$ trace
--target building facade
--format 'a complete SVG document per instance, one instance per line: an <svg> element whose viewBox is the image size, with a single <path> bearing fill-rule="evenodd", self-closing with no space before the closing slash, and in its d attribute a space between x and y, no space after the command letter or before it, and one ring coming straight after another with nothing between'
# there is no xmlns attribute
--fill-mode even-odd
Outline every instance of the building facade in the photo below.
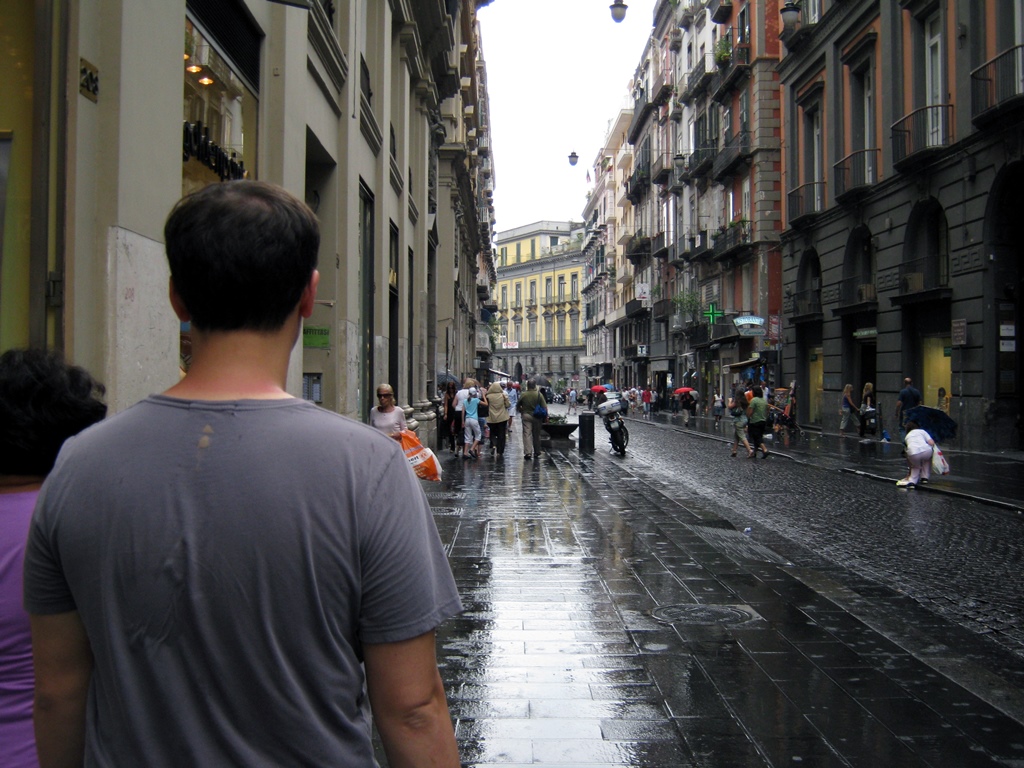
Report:
<svg viewBox="0 0 1024 768"><path fill-rule="evenodd" d="M553 386L580 386L580 361L584 351L582 330L583 228L571 222L542 221L498 233L496 237L497 280L493 298L496 308L492 325L495 341L494 370L518 382L539 375L548 379Z"/></svg>
<svg viewBox="0 0 1024 768"><path fill-rule="evenodd" d="M268 0L188 0L154 5L125 0L39 3L11 0L0 7L0 21L17 76L3 85L0 123L0 347L56 347L104 381L113 411L174 383L189 360L189 329L180 327L166 300L168 277L162 242L163 221L181 194L226 179L255 178L278 183L308 201L321 221L320 292L289 374L289 389L338 412L365 418L376 382L389 380L409 414L429 423L434 383L445 361L444 338L453 340L455 368L470 367L482 302L477 282L493 279L486 80L475 17L477 3L442 0L272 2Z"/></svg>
<svg viewBox="0 0 1024 768"><path fill-rule="evenodd" d="M834 429L842 385L874 383L884 424L892 433L896 398L905 377L911 377L929 405L947 410L959 422L961 447L994 449L1020 446L1023 374L1015 338L1021 323L1022 242L1011 223L1019 213L1024 179L1024 89L1020 73L1024 68L1024 3L1019 0L870 1L804 0L796 24L781 30L787 51L780 65L784 136L784 230L782 238L785 327L784 362L810 400L827 403L804 417Z"/></svg>

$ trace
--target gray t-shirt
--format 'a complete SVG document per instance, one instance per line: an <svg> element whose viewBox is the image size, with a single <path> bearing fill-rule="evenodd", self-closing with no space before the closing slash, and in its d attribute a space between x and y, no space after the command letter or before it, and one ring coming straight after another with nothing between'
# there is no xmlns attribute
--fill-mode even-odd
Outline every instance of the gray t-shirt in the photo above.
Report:
<svg viewBox="0 0 1024 768"><path fill-rule="evenodd" d="M42 491L30 531L25 570L26 608L35 615L79 611L96 660L87 703L86 766L167 765L372 765L371 728L363 692L362 643L396 642L426 633L462 608L425 496L398 443L373 429L300 400L199 402L154 396L67 442Z"/></svg>

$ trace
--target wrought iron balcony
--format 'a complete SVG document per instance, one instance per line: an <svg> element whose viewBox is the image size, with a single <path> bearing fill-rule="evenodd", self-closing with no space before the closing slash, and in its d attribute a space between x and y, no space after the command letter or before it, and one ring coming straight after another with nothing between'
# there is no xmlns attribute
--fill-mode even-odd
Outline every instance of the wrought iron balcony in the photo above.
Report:
<svg viewBox="0 0 1024 768"><path fill-rule="evenodd" d="M641 129L646 121L648 114L654 109L654 104L648 100L647 92L642 90L635 100L633 110L633 116L628 131L628 139L631 144L635 144Z"/></svg>
<svg viewBox="0 0 1024 768"><path fill-rule="evenodd" d="M654 302L652 314L655 319L661 319L669 317L673 311L673 306L671 298L665 298Z"/></svg>
<svg viewBox="0 0 1024 768"><path fill-rule="evenodd" d="M893 304L908 304L938 298L949 297L953 293L949 287L949 257L933 253L928 256L900 263L898 275L898 293L892 300Z"/></svg>
<svg viewBox="0 0 1024 768"><path fill-rule="evenodd" d="M650 248L652 257L659 258L659 257L663 258L668 255L668 244L666 232L660 232L652 238Z"/></svg>
<svg viewBox="0 0 1024 768"><path fill-rule="evenodd" d="M714 241L714 257L716 261L727 258L734 255L745 247L752 244L751 225L749 221L737 221L732 224L716 235Z"/></svg>
<svg viewBox="0 0 1024 768"><path fill-rule="evenodd" d="M711 98L719 103L724 102L735 87L750 70L750 60L751 52L749 43L738 43L732 46L731 56L727 65L719 64L719 78L710 88Z"/></svg>
<svg viewBox="0 0 1024 768"><path fill-rule="evenodd" d="M698 146L690 156L690 174L691 178L696 179L705 175L711 170L718 148L710 141L708 142L699 142Z"/></svg>
<svg viewBox="0 0 1024 768"><path fill-rule="evenodd" d="M712 0L708 5L708 10L712 22L720 24L727 22L731 16L732 6L731 0Z"/></svg>
<svg viewBox="0 0 1024 768"><path fill-rule="evenodd" d="M790 320L795 323L821 319L822 309L820 288L812 288L796 292L791 298Z"/></svg>
<svg viewBox="0 0 1024 768"><path fill-rule="evenodd" d="M651 168L651 174L653 183L658 184L664 184L668 182L672 167L672 162L670 157L667 152L661 152L656 154L653 160Z"/></svg>
<svg viewBox="0 0 1024 768"><path fill-rule="evenodd" d="M943 104L923 107L915 110L892 125L893 157L894 166L901 170L927 159L937 152L951 145L954 139L953 120L954 105L950 104Z"/></svg>
<svg viewBox="0 0 1024 768"><path fill-rule="evenodd" d="M798 228L809 223L825 210L825 181L805 183L788 193L788 209L790 226Z"/></svg>
<svg viewBox="0 0 1024 768"><path fill-rule="evenodd" d="M975 124L984 125L1009 110L1024 106L1024 45L1019 45L1005 51L971 72L972 119Z"/></svg>
<svg viewBox="0 0 1024 768"><path fill-rule="evenodd" d="M647 312L648 310L643 304L642 300L638 299L633 299L626 302L625 307L625 312L627 317L633 317Z"/></svg>
<svg viewBox="0 0 1024 768"><path fill-rule="evenodd" d="M740 161L745 160L751 156L751 140L749 131L740 131L724 141L721 149L714 159L712 174L715 179L719 180L729 176Z"/></svg>
<svg viewBox="0 0 1024 768"><path fill-rule="evenodd" d="M660 71L657 75L654 81L651 99L652 105L657 106L664 104L671 95L672 89L670 80L664 71Z"/></svg>
<svg viewBox="0 0 1024 768"><path fill-rule="evenodd" d="M711 72L708 67L707 62L711 54L706 54L703 56L699 56L687 79L686 87L681 97L684 103L688 103L698 96L704 90L711 78Z"/></svg>
<svg viewBox="0 0 1024 768"><path fill-rule="evenodd" d="M714 246L710 234L705 230L697 232L691 239L690 250L690 260L697 261L712 256L714 252Z"/></svg>
<svg viewBox="0 0 1024 768"><path fill-rule="evenodd" d="M837 201L843 203L859 199L871 191L872 186L878 181L880 169L880 149L876 148L855 151L834 165L834 181Z"/></svg>
<svg viewBox="0 0 1024 768"><path fill-rule="evenodd" d="M877 309L877 293L873 277L866 277L862 275L843 279L839 285L839 313Z"/></svg>

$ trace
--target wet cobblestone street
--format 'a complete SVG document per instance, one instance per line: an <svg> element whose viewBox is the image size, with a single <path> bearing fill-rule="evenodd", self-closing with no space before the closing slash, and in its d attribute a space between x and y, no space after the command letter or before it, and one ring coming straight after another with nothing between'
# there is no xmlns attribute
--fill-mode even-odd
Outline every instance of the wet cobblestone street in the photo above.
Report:
<svg viewBox="0 0 1024 768"><path fill-rule="evenodd" d="M729 459L726 445L653 424L630 421L631 446L626 458L609 455L599 424L595 456L580 455L572 442L557 443L537 461L522 461L518 434L503 459L463 460L443 453L444 482L425 486L467 610L439 630L438 653L464 765L635 766L1024 766L1024 657L1020 653L1020 519L938 494L910 494L857 476L805 466L781 457L755 462ZM1001 582L1006 598L988 594Z"/></svg>

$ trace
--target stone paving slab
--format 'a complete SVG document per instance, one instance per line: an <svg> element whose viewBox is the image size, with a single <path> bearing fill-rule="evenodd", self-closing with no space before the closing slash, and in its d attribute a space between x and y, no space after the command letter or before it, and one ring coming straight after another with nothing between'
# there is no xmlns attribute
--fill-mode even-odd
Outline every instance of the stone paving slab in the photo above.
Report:
<svg viewBox="0 0 1024 768"><path fill-rule="evenodd" d="M464 766L684 766L715 767L818 765L855 766L1024 766L1024 725L951 680L939 670L956 656L955 648L935 649L933 666L891 640L829 597L834 587L825 575L797 566L698 507L699 499L669 499L655 485L627 476L608 456L583 457L554 445L540 460L502 459L452 460L445 456L445 483L426 487L467 611L439 629L438 653ZM871 589L859 590L857 600L870 601Z"/></svg>

